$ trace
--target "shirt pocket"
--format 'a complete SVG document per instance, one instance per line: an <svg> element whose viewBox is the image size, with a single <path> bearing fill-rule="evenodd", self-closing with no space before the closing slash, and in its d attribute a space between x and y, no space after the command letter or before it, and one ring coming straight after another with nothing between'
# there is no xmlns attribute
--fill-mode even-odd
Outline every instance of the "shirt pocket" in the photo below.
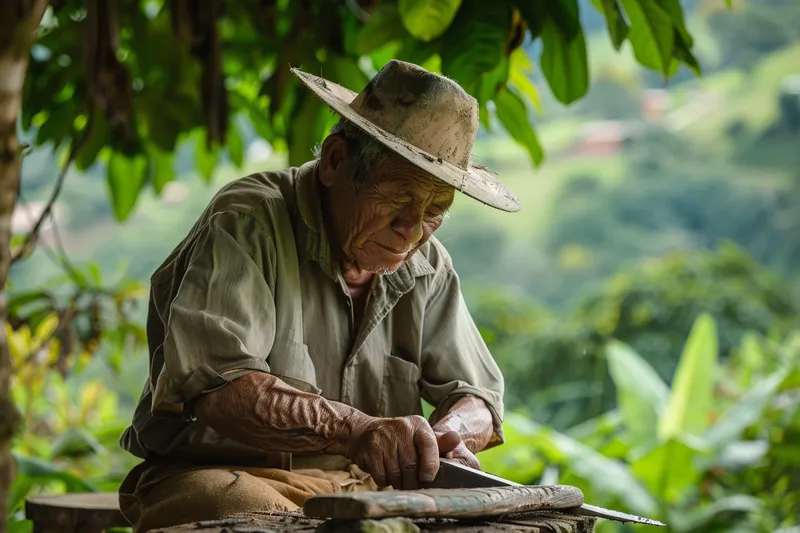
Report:
<svg viewBox="0 0 800 533"><path fill-rule="evenodd" d="M269 370L271 374L285 382L289 385L301 391L320 395L321 391L316 384L316 373L313 361L308 351L307 345L288 340L276 340L268 359Z"/></svg>
<svg viewBox="0 0 800 533"><path fill-rule="evenodd" d="M421 373L418 365L391 354L384 359L384 372L380 402L380 413L386 417L396 417L423 414L420 398L420 389L419 384Z"/></svg>

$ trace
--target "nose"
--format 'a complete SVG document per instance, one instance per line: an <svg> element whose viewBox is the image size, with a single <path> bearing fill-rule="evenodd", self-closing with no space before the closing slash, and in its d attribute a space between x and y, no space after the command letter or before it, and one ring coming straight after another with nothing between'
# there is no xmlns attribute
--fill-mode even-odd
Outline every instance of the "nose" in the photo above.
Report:
<svg viewBox="0 0 800 533"><path fill-rule="evenodd" d="M423 235L422 213L415 213L407 212L397 217L392 224L392 228L398 233L403 236L406 242L413 245L419 241Z"/></svg>

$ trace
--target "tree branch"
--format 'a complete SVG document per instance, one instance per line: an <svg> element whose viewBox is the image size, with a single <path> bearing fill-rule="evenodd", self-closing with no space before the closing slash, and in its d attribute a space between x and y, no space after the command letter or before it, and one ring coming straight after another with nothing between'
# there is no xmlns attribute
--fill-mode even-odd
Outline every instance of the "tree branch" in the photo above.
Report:
<svg viewBox="0 0 800 533"><path fill-rule="evenodd" d="M44 209L18 251L11 258L11 265L20 260L27 258L34 250L37 244L39 233L44 223L51 214L55 203L60 195L67 173L72 162L77 154L83 146L91 133L94 111L94 107L91 107L89 111L86 124L80 137L71 143L69 154L59 175L50 197Z"/></svg>

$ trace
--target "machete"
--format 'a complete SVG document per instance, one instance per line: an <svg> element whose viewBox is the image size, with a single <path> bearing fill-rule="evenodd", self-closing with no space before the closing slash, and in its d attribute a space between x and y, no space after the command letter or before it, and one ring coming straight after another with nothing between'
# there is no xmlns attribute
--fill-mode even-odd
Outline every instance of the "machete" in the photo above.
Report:
<svg viewBox="0 0 800 533"><path fill-rule="evenodd" d="M521 484L478 470L466 466L452 460L441 458L440 463L440 470L429 488L479 488L505 486L521 486ZM666 524L650 519L616 511L606 509L587 504L583 504L579 507L569 509L565 511L581 515L603 518L625 523L627 522L661 527L665 528Z"/></svg>

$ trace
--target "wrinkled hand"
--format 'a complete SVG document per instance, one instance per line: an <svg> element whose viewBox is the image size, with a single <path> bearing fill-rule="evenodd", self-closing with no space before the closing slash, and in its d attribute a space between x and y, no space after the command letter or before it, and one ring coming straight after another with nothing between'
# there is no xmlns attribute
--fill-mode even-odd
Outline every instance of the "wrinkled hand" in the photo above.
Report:
<svg viewBox="0 0 800 533"><path fill-rule="evenodd" d="M435 477L439 468L439 448L436 437L427 420L420 416L408 416L396 418L369 418L353 436L348 458L371 476L379 487L391 486L395 489L413 490L419 487L421 483L430 483Z"/></svg>
<svg viewBox="0 0 800 533"><path fill-rule="evenodd" d="M458 432L450 430L446 431L434 431L436 435L439 452L440 457L451 459L466 466L479 470L481 469L480 463L477 457L467 447Z"/></svg>

